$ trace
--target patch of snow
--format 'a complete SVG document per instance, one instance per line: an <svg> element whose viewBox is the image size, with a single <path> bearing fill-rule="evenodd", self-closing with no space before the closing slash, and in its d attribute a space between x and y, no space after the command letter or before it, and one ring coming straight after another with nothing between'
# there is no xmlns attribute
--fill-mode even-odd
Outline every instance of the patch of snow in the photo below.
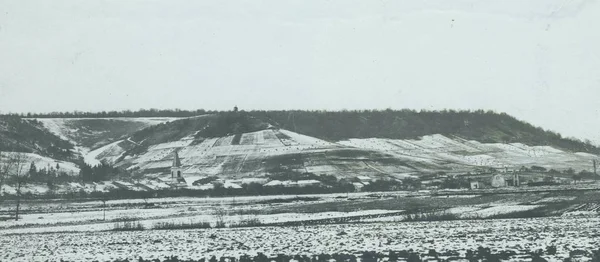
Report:
<svg viewBox="0 0 600 262"><path fill-rule="evenodd" d="M100 154L104 154L109 151L119 153L120 150L122 154L124 151L120 146L119 148L118 144L125 140L119 140L99 148L91 151L84 155L84 160L88 165L95 166L101 164L101 161L97 159ZM111 158L109 162L113 162L113 159ZM117 155L117 157L115 159L119 157ZM113 154L110 155L114 155L114 153Z"/></svg>
<svg viewBox="0 0 600 262"><path fill-rule="evenodd" d="M466 217L472 216L479 217L484 217L482 218L503 214L507 214L531 210L540 207L540 205L503 205L499 206L494 206L487 208L482 209L472 212L465 214Z"/></svg>
<svg viewBox="0 0 600 262"><path fill-rule="evenodd" d="M38 170L45 168L50 169L48 168L56 169L57 163L59 168L58 171L60 172L64 172L69 175L73 176L78 175L80 170L78 166L74 163L60 160L58 160L32 153L3 152L6 156L13 157L17 154L21 154L24 158L22 163L24 166L23 170L28 171L31 163L33 162Z"/></svg>

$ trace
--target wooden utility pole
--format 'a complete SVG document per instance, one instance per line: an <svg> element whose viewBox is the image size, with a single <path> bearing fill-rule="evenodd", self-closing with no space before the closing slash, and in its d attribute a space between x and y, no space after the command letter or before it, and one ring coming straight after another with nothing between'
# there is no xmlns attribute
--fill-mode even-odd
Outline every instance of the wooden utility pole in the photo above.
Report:
<svg viewBox="0 0 600 262"><path fill-rule="evenodd" d="M597 175L597 163L595 159L593 161L593 166L594 174Z"/></svg>

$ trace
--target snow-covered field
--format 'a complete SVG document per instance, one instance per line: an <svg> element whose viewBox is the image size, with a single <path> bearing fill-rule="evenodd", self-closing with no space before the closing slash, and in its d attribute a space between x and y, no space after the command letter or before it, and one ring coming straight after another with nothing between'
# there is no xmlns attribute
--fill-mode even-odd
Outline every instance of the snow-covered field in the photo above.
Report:
<svg viewBox="0 0 600 262"><path fill-rule="evenodd" d="M598 194L583 191L567 197L557 193L526 193L485 196L475 195L467 197L439 197L431 196L426 193L406 192L332 194L295 196L289 195L201 198L188 197L108 200L106 204L99 200L85 201L57 200L40 200L24 201L21 206L21 213L19 221L9 220L0 223L0 234L32 232L79 231L95 231L112 229L114 222L126 220L138 221L149 229L158 222L207 222L215 225L218 213L226 224L233 224L244 218L252 218L264 224L279 224L287 222L326 220L341 218L349 218L353 221L372 222L395 222L404 220L406 216L404 211L416 207L432 210L437 213L448 213L464 219L474 218L481 219L533 210L544 207L548 204L562 203L560 208L554 214L562 214L566 216L587 215L598 216L600 211L599 205L594 202ZM6 202L0 205L0 214L7 216L14 213L14 203Z"/></svg>
<svg viewBox="0 0 600 262"><path fill-rule="evenodd" d="M402 211L378 210L370 210L347 212L323 212L306 214L302 213L284 213L260 215L224 215L221 219L215 214L215 210L210 207L204 209L182 209L176 208L151 210L147 211L138 209L130 210L113 210L106 212L106 221L103 217L103 211L53 213L46 215L25 216L19 221L8 221L4 226L9 228L0 228L0 235L15 234L70 232L91 232L111 230L122 221L135 221L148 229L153 229L158 223L196 223L205 222L215 226L218 219L223 221L226 225L230 226L248 219L254 219L266 225L294 222L307 222L318 220L349 218L357 218L367 216L382 216L398 213Z"/></svg>
<svg viewBox="0 0 600 262"><path fill-rule="evenodd" d="M288 255L330 253L339 252L353 254L368 251L380 252L410 250L425 253L429 250L461 252L481 246L491 248L494 252L513 251L517 254L511 261L522 261L528 252L552 246L557 247L558 253L545 259L562 261L572 250L588 250L599 245L600 206L597 202L598 191L531 193L445 197L432 196L425 192L360 193L293 196L261 196L206 198L191 197L107 200L105 209L101 200L80 201L76 200L39 200L23 201L20 221L7 220L0 222L0 250L8 250L0 255L1 261L59 261L63 259L70 261L132 259L142 255L146 259L175 255L181 258L198 259L202 257L252 255L262 252L268 255L282 253ZM458 214L460 220L429 222L402 222L410 210L403 211L402 207L412 208L416 205L420 208L432 207L442 213ZM488 217L531 210L558 203L564 204L559 207L562 216L524 219L483 219ZM170 230L157 230L160 223L209 223L213 229ZM131 232L111 231L125 221L132 221L143 226L147 230ZM14 211L14 204L6 200L0 207L0 213L6 217ZM260 221L262 227L233 228L245 220ZM221 220L228 228L213 228Z"/></svg>
<svg viewBox="0 0 600 262"><path fill-rule="evenodd" d="M347 201L344 197L348 196L354 199L372 199L371 193L359 193L341 194L303 195L301 199L294 201L299 196L289 195L255 196L246 196L222 198L194 198L190 197L110 200L105 203L98 200L90 201L39 200L22 203L19 221L10 220L0 223L0 234L24 232L42 232L82 230L86 231L111 229L113 224L107 222L114 222L126 219L140 221L150 228L154 223L163 221L186 222L190 221L215 223L215 214L221 211L225 211L224 220L229 223L237 222L248 215L265 223L281 223L285 222L360 216L393 213L397 214L398 210L379 210L375 209L344 212L323 212L306 214L294 212L272 212L268 210L308 203L333 203ZM0 213L9 214L14 212L14 205L5 202L0 208ZM407 192L394 192L392 193L379 193L389 196L406 196ZM80 225L89 225L81 228Z"/></svg>
<svg viewBox="0 0 600 262"><path fill-rule="evenodd" d="M117 259L136 259L141 255L145 259L163 259L168 256L177 256L183 259L195 259L226 256L237 257L243 254L254 255L260 252L269 255L283 254L296 255L330 254L335 253L359 254L364 251L388 252L412 249L420 253L426 253L431 249L441 252L451 251L463 254L468 250L476 250L479 246L491 248L494 252L503 251L515 251L512 261L526 260L528 252L552 246L557 248L556 255L544 256L551 261L561 261L569 256L569 252L576 250L595 250L600 244L600 238L596 238L600 231L600 218L550 218L495 220L472 220L441 222L381 223L285 227L271 227L152 231L114 232L97 232L7 235L0 238L0 249L4 251L0 259L7 261L44 261L48 259L55 261L62 259L69 261L113 261Z"/></svg>

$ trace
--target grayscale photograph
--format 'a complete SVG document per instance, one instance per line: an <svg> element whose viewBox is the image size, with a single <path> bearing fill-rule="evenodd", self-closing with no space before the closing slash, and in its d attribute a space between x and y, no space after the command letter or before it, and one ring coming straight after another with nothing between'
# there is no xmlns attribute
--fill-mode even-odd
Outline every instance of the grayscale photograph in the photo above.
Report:
<svg viewBox="0 0 600 262"><path fill-rule="evenodd" d="M527 261L600 262L600 2L596 0L232 0L0 0L0 262L421 262Z"/></svg>

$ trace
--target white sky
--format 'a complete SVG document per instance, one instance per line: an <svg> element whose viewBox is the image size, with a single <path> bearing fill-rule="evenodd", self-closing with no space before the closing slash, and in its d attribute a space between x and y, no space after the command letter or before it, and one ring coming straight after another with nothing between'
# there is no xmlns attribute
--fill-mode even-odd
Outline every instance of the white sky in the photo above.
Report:
<svg viewBox="0 0 600 262"><path fill-rule="evenodd" d="M0 112L93 111L147 108L229 109L236 105L243 109L365 109L380 108L445 109L489 109L505 112L544 128L558 131L565 135L600 142L600 2L580 0L413 0L399 1L328 0L102 0L92 1L70 0L0 0Z"/></svg>

